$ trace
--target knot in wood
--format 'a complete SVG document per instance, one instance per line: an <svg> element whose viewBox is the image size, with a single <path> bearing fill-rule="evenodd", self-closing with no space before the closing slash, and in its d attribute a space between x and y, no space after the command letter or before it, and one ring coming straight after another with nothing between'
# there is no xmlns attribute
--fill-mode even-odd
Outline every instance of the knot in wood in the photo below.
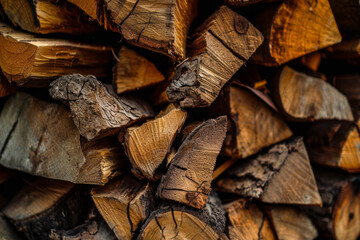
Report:
<svg viewBox="0 0 360 240"><path fill-rule="evenodd" d="M238 33L242 35L247 33L249 28L249 22L244 18L242 16L236 15L234 19L234 27L237 33Z"/></svg>

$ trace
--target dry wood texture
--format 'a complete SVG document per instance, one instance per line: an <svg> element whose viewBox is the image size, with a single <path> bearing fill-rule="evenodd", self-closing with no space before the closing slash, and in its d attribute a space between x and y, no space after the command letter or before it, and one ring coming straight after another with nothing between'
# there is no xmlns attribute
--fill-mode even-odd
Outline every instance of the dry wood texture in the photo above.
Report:
<svg viewBox="0 0 360 240"><path fill-rule="evenodd" d="M102 78L110 77L113 56L111 52L111 48L107 46L80 43L75 41L45 38L40 38L30 34L18 31L4 24L0 23L0 66L3 73L9 82L15 83L19 85L42 87L48 86L51 80L63 75L75 73L86 74L91 74L97 77Z"/></svg>
<svg viewBox="0 0 360 240"><path fill-rule="evenodd" d="M354 120L352 112L349 104L347 98L329 84L321 79L298 72L289 67L285 66L274 79L274 99L279 109L289 120L296 121L333 120L331 119L352 121Z"/></svg>
<svg viewBox="0 0 360 240"><path fill-rule="evenodd" d="M176 135L183 125L187 117L187 113L171 104L154 119L147 122L137 127L131 127L127 129L125 136L125 143L127 155L128 155L132 165L134 174L139 177L144 177L153 180L159 179L155 174L156 169L160 166L169 152Z"/></svg>
<svg viewBox="0 0 360 240"><path fill-rule="evenodd" d="M100 27L88 21L88 17L77 8L71 4L69 4L65 1L49 0L18 0L14 1L8 0L0 0L0 2L7 16L14 26L18 26L24 30L31 32L44 34L53 33L63 33L80 35L100 30Z"/></svg>
<svg viewBox="0 0 360 240"><path fill-rule="evenodd" d="M5 217L1 214L0 215L0 239L3 240L20 240L22 239L19 235L7 221Z"/></svg>
<svg viewBox="0 0 360 240"><path fill-rule="evenodd" d="M317 188L315 179L313 174L302 138L295 138L287 142L272 147L266 152L254 157L240 161L239 164L227 171L223 177L219 178L216 184L216 189L222 191L234 193L249 198L259 198L262 202L271 203L293 204L306 205L321 205L321 199Z"/></svg>
<svg viewBox="0 0 360 240"><path fill-rule="evenodd" d="M0 164L9 168L16 169L35 175L78 183L99 184L104 184L115 174L117 169L123 164L121 160L121 148L115 145L113 141L106 141L100 144L96 143L89 143L81 144L80 140L80 136L71 118L70 114L65 107L59 104L50 103L39 100L25 93L17 93L8 100L3 109L0 116L0 125L3 129L0 133Z"/></svg>
<svg viewBox="0 0 360 240"><path fill-rule="evenodd" d="M134 50L124 46L120 50L118 55L119 59L113 69L113 84L118 94L129 91L132 91L151 86L159 83L165 80L164 76L151 61L141 55Z"/></svg>
<svg viewBox="0 0 360 240"><path fill-rule="evenodd" d="M306 54L334 44L341 41L341 36L338 29L332 12L328 0L306 1L286 0L279 6L272 6L266 7L264 11L258 11L253 19L253 23L263 34L265 39L264 43L254 55L251 60L258 64L269 66L276 66Z"/></svg>
<svg viewBox="0 0 360 240"><path fill-rule="evenodd" d="M69 102L70 108L74 122L82 136L89 140L117 134L121 129L147 117L151 117L153 114L151 107L143 100L139 98L128 96L119 96L115 94L111 87L104 85L92 75L83 76L79 74L74 74L62 77L51 83L49 93L54 99Z"/></svg>
<svg viewBox="0 0 360 240"><path fill-rule="evenodd" d="M212 175L215 165L216 159L224 140L227 128L227 119L225 115L216 119L212 119L208 120L196 128L189 134L181 145L176 154L171 162L166 174L162 179L158 189L158 195L162 198L174 200L201 210L205 205L211 190Z"/></svg>
<svg viewBox="0 0 360 240"><path fill-rule="evenodd" d="M147 218L154 207L154 201L153 190L150 184L141 182L131 175L125 175L110 182L104 187L100 187L92 189L92 196L97 208L117 237L119 239L126 239L130 240L133 239L133 235L143 221Z"/></svg>
<svg viewBox="0 0 360 240"><path fill-rule="evenodd" d="M249 58L255 51L263 41L262 35L248 20L226 7L222 7L217 11L202 24L192 38L188 58L177 67L174 78L167 90L168 99L172 102L179 102L182 107L207 107L216 99L221 89Z"/></svg>
<svg viewBox="0 0 360 240"><path fill-rule="evenodd" d="M360 28L359 24L360 20L360 2L356 0L329 0L332 10L334 13L335 18L341 32L354 33L358 33L360 32Z"/></svg>

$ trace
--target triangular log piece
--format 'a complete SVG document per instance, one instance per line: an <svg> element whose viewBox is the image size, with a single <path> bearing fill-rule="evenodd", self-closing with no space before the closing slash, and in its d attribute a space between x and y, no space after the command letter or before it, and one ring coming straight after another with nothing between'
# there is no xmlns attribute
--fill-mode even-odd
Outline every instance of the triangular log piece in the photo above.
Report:
<svg viewBox="0 0 360 240"><path fill-rule="evenodd" d="M0 213L0 235L2 240L19 240L23 239L21 237L11 225L3 215L4 214Z"/></svg>
<svg viewBox="0 0 360 240"><path fill-rule="evenodd" d="M0 4L1 4L5 13L14 26L18 26L24 30L29 32L45 34L54 33L62 33L78 35L99 31L101 28L97 25L88 21L88 17L84 14L76 7L66 1L46 0L15 0L17 1L0 0Z"/></svg>
<svg viewBox="0 0 360 240"><path fill-rule="evenodd" d="M276 234L278 240L296 240L300 239L305 240L311 240L315 239L318 235L317 231L310 218L302 211L295 207L287 206L282 206L270 206L265 209L269 217Z"/></svg>
<svg viewBox="0 0 360 240"><path fill-rule="evenodd" d="M119 26L120 31L125 39L132 44L164 54L176 60L181 60L185 58L186 42L187 35L191 22L197 14L197 0L141 0L105 0L104 3L111 19L115 24Z"/></svg>
<svg viewBox="0 0 360 240"><path fill-rule="evenodd" d="M17 230L21 232L29 239L47 239L51 229L58 229L56 228L68 229L77 225L83 212L86 207L84 206L85 202L80 190L76 189L74 184L68 182L46 179L38 179L21 189L19 193L13 198L3 211L5 215L11 222L15 226Z"/></svg>
<svg viewBox="0 0 360 240"><path fill-rule="evenodd" d="M237 8L254 4L261 3L266 3L271 2L282 1L280 0L224 0L224 2L227 6Z"/></svg>
<svg viewBox="0 0 360 240"><path fill-rule="evenodd" d="M193 130L186 138L179 148L173 160L172 160L165 176L163 176L161 182L158 187L158 195L163 198L180 202L198 209L202 209L205 205L211 190L212 174L215 166L216 160L224 140L227 128L227 116L222 116L216 119L212 119L208 120Z"/></svg>
<svg viewBox="0 0 360 240"><path fill-rule="evenodd" d="M359 147L360 143L360 120L358 120L356 124L352 122L340 121L322 121L313 123L307 131L305 141L307 150L311 161L318 164L340 168L349 172L360 172L360 151Z"/></svg>
<svg viewBox="0 0 360 240"><path fill-rule="evenodd" d="M132 91L148 87L159 83L165 80L165 77L157 68L152 62L134 50L123 45L119 52L118 57L119 59L113 69L113 84L118 94L125 92Z"/></svg>
<svg viewBox="0 0 360 240"><path fill-rule="evenodd" d="M226 221L225 217L225 213L221 206L221 202L215 194L210 194L205 207L201 210L197 210L180 205L169 205L163 204L149 216L145 223L142 227L137 240L168 239L186 239L209 240L218 240L225 230L225 225Z"/></svg>
<svg viewBox="0 0 360 240"><path fill-rule="evenodd" d="M91 74L103 79L111 77L111 67L113 64L113 55L109 46L80 43L75 41L58 39L44 38L37 37L31 34L19 31L12 28L7 25L0 23L0 66L4 75L9 81L18 85L29 87L47 87L51 81L61 76L74 73L87 74Z"/></svg>
<svg viewBox="0 0 360 240"><path fill-rule="evenodd" d="M203 23L192 37L188 58L177 67L175 73L174 78L167 89L167 93L168 97L171 102L179 102L182 107L207 107L216 99L221 89L251 56L263 41L262 35L248 20L224 6L218 10Z"/></svg>
<svg viewBox="0 0 360 240"><path fill-rule="evenodd" d="M333 10L336 21L342 33L360 33L360 28L359 24L360 20L360 2L355 0L329 0L332 10Z"/></svg>
<svg viewBox="0 0 360 240"><path fill-rule="evenodd" d="M305 147L301 138L295 138L285 142L274 146L265 152L253 157L241 161L225 173L216 183L216 190L238 194L244 197L251 198L256 198L266 203L287 204L310 205L321 205L321 199L317 188L315 179L309 161Z"/></svg>
<svg viewBox="0 0 360 240"><path fill-rule="evenodd" d="M277 75L274 80L273 93L274 99L279 109L284 115L288 119L292 121L309 122L316 120L343 120L352 121L354 120L351 108L346 97L324 80L298 72L289 67L285 66Z"/></svg>
<svg viewBox="0 0 360 240"><path fill-rule="evenodd" d="M231 240L251 240L260 239L275 240L276 237L271 227L269 220L263 211L260 210L254 203L248 202L244 199L240 199L230 203L226 204L223 206L227 214L228 222L227 230L227 234Z"/></svg>
<svg viewBox="0 0 360 240"><path fill-rule="evenodd" d="M220 94L218 99L213 103L208 112L211 115L215 113L227 114L229 119L229 130L222 149L222 154L235 158L245 158L258 152L264 147L268 147L279 142L291 137L292 133L286 123L281 119L280 115L253 92L247 88L236 86L225 86Z"/></svg>
<svg viewBox="0 0 360 240"><path fill-rule="evenodd" d="M144 177L151 180L158 180L160 176L154 173L163 162L166 156L170 152L170 148L177 134L185 122L187 116L186 112L170 104L166 109L156 116L156 118L148 121L142 125L128 128L125 135L125 142L126 152L132 164L134 174L140 178Z"/></svg>
<svg viewBox="0 0 360 240"><path fill-rule="evenodd" d="M265 7L263 11L257 11L252 22L264 35L264 43L252 57L252 62L268 66L277 66L311 52L339 43L342 39L329 4L328 0L307 1L285 0L283 4Z"/></svg>
<svg viewBox="0 0 360 240"><path fill-rule="evenodd" d="M3 97L5 97L12 94L16 92L17 89L15 85L9 83L9 82L3 74L2 73L0 68L0 98Z"/></svg>
<svg viewBox="0 0 360 240"><path fill-rule="evenodd" d="M50 84L49 94L55 99L69 103L73 119L75 124L79 130L80 134L88 140L97 139L107 136L117 134L121 128L126 127L144 118L153 116L153 112L151 106L142 99L130 96L120 96L116 95L110 86L104 85L92 75L83 76L79 74L72 74L57 79Z"/></svg>
<svg viewBox="0 0 360 240"><path fill-rule="evenodd" d="M324 169L320 170L314 170L319 190L323 201L323 208L317 207L303 208L308 213L319 232L319 236L323 239L335 239L339 240L343 239L352 240L358 239L360 232L359 226L360 226L360 175L348 175L343 172L327 170Z"/></svg>
<svg viewBox="0 0 360 240"><path fill-rule="evenodd" d="M91 194L97 208L110 227L114 232L118 239L125 239L129 240L133 239L133 235L137 230L142 222L148 217L154 206L153 188L149 183L145 183L140 181L132 175L125 175L111 181L104 187L97 187L92 190Z"/></svg>
<svg viewBox="0 0 360 240"><path fill-rule="evenodd" d="M123 150L116 139L108 139L101 142L92 142L80 141L80 136L76 127L71 118L69 111L61 104L50 103L39 100L25 93L18 92L18 93L10 97L3 109L0 116L0 125L3 129L0 132L0 164L6 167L26 172L35 175L78 183L82 183L102 185L106 183L112 177L117 174L117 170L121 169L124 164Z"/></svg>

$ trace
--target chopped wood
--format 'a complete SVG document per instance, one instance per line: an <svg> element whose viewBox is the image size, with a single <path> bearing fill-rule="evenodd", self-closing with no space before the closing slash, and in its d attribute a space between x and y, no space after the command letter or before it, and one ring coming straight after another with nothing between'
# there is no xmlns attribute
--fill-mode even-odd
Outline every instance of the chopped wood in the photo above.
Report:
<svg viewBox="0 0 360 240"><path fill-rule="evenodd" d="M126 239L130 240L133 239L133 235L137 230L141 223L147 218L154 207L153 187L148 183L141 182L131 175L125 175L113 180L103 187L94 188L91 193L96 206L99 211L107 223L114 232L118 239Z"/></svg>
<svg viewBox="0 0 360 240"><path fill-rule="evenodd" d="M211 190L212 174L214 169L217 156L219 153L224 140L227 128L227 116L222 116L216 119L211 119L206 121L191 132L186 138L178 150L167 171L166 175L162 177L161 182L158 188L158 195L163 198L180 202L198 209L202 209L205 205Z"/></svg>
<svg viewBox="0 0 360 240"><path fill-rule="evenodd" d="M251 60L255 63L267 66L277 66L304 55L335 44L341 42L342 38L338 29L328 0L306 1L285 0L280 6L277 5L265 7L263 11L257 11L255 16L253 16L253 23L263 34L265 39L264 43L254 55Z"/></svg>
<svg viewBox="0 0 360 240"><path fill-rule="evenodd" d="M123 164L122 150L115 140L107 140L102 143L81 143L78 131L67 109L62 104L49 103L35 98L25 93L18 92L18 93L10 97L3 109L0 116L0 125L3 129L0 133L0 164L8 168L20 170L35 175L78 183L82 183L102 185L106 183L112 177L117 174L117 171Z"/></svg>
<svg viewBox="0 0 360 240"><path fill-rule="evenodd" d="M346 97L329 84L321 79L298 72L289 67L285 66L275 78L273 95L279 109L284 115L288 119L292 121L308 121L310 122L316 120L342 120L353 121L354 119L350 106Z"/></svg>
<svg viewBox="0 0 360 240"><path fill-rule="evenodd" d="M24 30L29 32L45 34L54 33L62 33L79 35L99 31L100 27L88 21L88 17L77 8L71 4L69 4L65 1L49 0L15 0L17 1L0 0L0 4L1 4L5 13L14 26L18 26Z"/></svg>
<svg viewBox="0 0 360 240"><path fill-rule="evenodd" d="M359 33L360 31L360 27L358 23L360 22L360 2L355 0L329 0L330 4L336 20L336 22L340 29L343 34L343 32L354 33Z"/></svg>
<svg viewBox="0 0 360 240"><path fill-rule="evenodd" d="M19 240L23 239L19 235L7 221L5 217L1 214L0 215L0 235L2 240Z"/></svg>
<svg viewBox="0 0 360 240"><path fill-rule="evenodd" d="M91 74L101 78L106 78L111 76L111 69L113 56L110 47L92 44L87 44L69 40L46 38L42 38L23 32L14 29L7 25L0 23L0 66L3 73L9 82L22 86L31 87L47 87L51 81L63 75L75 73L86 74Z"/></svg>
<svg viewBox="0 0 360 240"><path fill-rule="evenodd" d="M255 51L263 41L261 33L245 18L226 7L222 7L217 11L202 24L192 38L192 42L189 47L190 49L187 59L177 66L174 78L167 90L168 99L172 102L179 102L182 107L207 107L216 99L221 89L230 78L239 70Z"/></svg>
<svg viewBox="0 0 360 240"><path fill-rule="evenodd" d="M321 205L321 199L317 188L315 179L313 174L302 138L294 138L286 142L273 146L267 151L258 155L241 161L235 166L227 171L216 183L216 189L220 191L228 192L240 195L244 197L255 198L267 203L308 205Z"/></svg>
<svg viewBox="0 0 360 240"><path fill-rule="evenodd" d="M177 134L185 122L187 115L187 113L171 104L162 112L156 116L156 118L145 123L140 126L132 127L128 128L125 135L125 145L127 154L133 167L133 173L140 178L144 177L150 180L158 180L161 175L157 175L155 172L162 163L169 152L172 144Z"/></svg>
<svg viewBox="0 0 360 240"><path fill-rule="evenodd" d="M151 213L144 225L142 227L139 235L137 239L139 240L158 239L186 239L209 240L218 240L223 233L225 228L225 213L221 206L221 202L215 194L210 194L205 206L202 210L197 210L180 205L173 205L163 204L158 209Z"/></svg>
<svg viewBox="0 0 360 240"><path fill-rule="evenodd" d="M72 74L57 79L50 84L49 93L54 99L69 102L70 108L74 122L82 136L89 140L117 134L121 129L130 125L147 117L151 117L153 113L150 105L140 98L129 96L119 96L113 91L111 87L104 85L92 75L83 76L80 74Z"/></svg>
<svg viewBox="0 0 360 240"><path fill-rule="evenodd" d="M132 91L148 87L159 83L165 80L164 76L151 61L144 57L136 51L125 46L120 49L118 56L119 59L113 69L113 84L118 94L130 91Z"/></svg>

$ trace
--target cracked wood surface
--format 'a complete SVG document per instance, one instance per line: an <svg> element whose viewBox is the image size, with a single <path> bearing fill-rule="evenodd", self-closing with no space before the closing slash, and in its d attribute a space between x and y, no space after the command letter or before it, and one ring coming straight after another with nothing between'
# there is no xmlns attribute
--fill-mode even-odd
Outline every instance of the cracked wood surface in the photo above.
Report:
<svg viewBox="0 0 360 240"><path fill-rule="evenodd" d="M158 194L161 198L174 200L201 210L205 205L211 189L212 174L215 166L216 160L224 140L227 129L227 116L222 116L216 119L212 119L208 120L193 130L186 138L179 148L170 165L165 176L162 177L161 182L158 187Z"/></svg>
<svg viewBox="0 0 360 240"><path fill-rule="evenodd" d="M158 114L155 119L151 119L142 125L128 128L125 135L125 145L127 154L133 167L133 173L140 178L146 178L152 180L158 180L161 176L154 173L163 162L166 156L169 152L172 144L177 134L184 124L187 117L187 113L171 104L166 109Z"/></svg>
<svg viewBox="0 0 360 240"><path fill-rule="evenodd" d="M11 169L15 169L39 176L56 179L64 180L76 183L84 183L100 185L104 184L112 177L117 174L117 170L124 164L121 155L121 148L116 145L116 139L108 139L101 143L81 141L78 131L71 118L69 111L62 104L49 103L35 98L30 95L19 92L9 98L1 112L0 119L0 125L3 129L0 133L0 164Z"/></svg>
<svg viewBox="0 0 360 240"><path fill-rule="evenodd" d="M87 74L91 74L102 79L111 77L111 69L113 57L110 46L80 43L76 41L50 38L42 38L14 29L6 24L0 23L0 66L3 73L9 82L22 86L31 87L47 87L51 81L61 76L74 73Z"/></svg>
<svg viewBox="0 0 360 240"><path fill-rule="evenodd" d="M148 217L154 206L153 188L149 183L145 183L140 181L132 175L125 175L113 180L103 187L94 188L91 192L94 201L97 208L107 223L114 232L118 239L126 239L130 240L133 239L133 235L137 230L142 222Z"/></svg>
<svg viewBox="0 0 360 240"><path fill-rule="evenodd" d="M134 96L119 96L114 93L111 87L104 85L92 75L84 76L78 74L74 74L59 78L50 84L49 94L55 99L69 103L73 120L81 135L88 140L96 139L111 135L117 134L121 129L145 118L153 116L153 112L150 105L143 100Z"/></svg>
<svg viewBox="0 0 360 240"><path fill-rule="evenodd" d="M218 240L225 230L225 225L226 221L225 217L225 213L221 206L221 201L214 193L210 194L205 207L201 210L186 207L182 205L167 203L160 205L158 209L152 212L142 227L137 240L153 240L162 239L166 240L175 239Z"/></svg>
<svg viewBox="0 0 360 240"><path fill-rule="evenodd" d="M274 79L274 92L273 90L274 99L280 111L291 121L306 121L310 122L316 120L343 120L352 121L354 120L351 108L346 97L324 80L298 72L287 66L285 66Z"/></svg>
<svg viewBox="0 0 360 240"><path fill-rule="evenodd" d="M240 161L236 166L226 172L223 177L219 178L216 184L216 190L238 194L245 197L252 198L256 198L267 203L288 204L311 205L321 205L321 199L317 188L315 179L309 161L305 147L301 138L295 138L286 142L275 145L266 151L256 156Z"/></svg>
<svg viewBox="0 0 360 240"><path fill-rule="evenodd" d="M221 89L250 57L264 40L261 33L246 19L226 7L222 7L217 11L202 24L192 38L188 58L177 67L174 78L167 89L167 93L168 97L171 102L179 102L182 107L207 107L216 99Z"/></svg>

